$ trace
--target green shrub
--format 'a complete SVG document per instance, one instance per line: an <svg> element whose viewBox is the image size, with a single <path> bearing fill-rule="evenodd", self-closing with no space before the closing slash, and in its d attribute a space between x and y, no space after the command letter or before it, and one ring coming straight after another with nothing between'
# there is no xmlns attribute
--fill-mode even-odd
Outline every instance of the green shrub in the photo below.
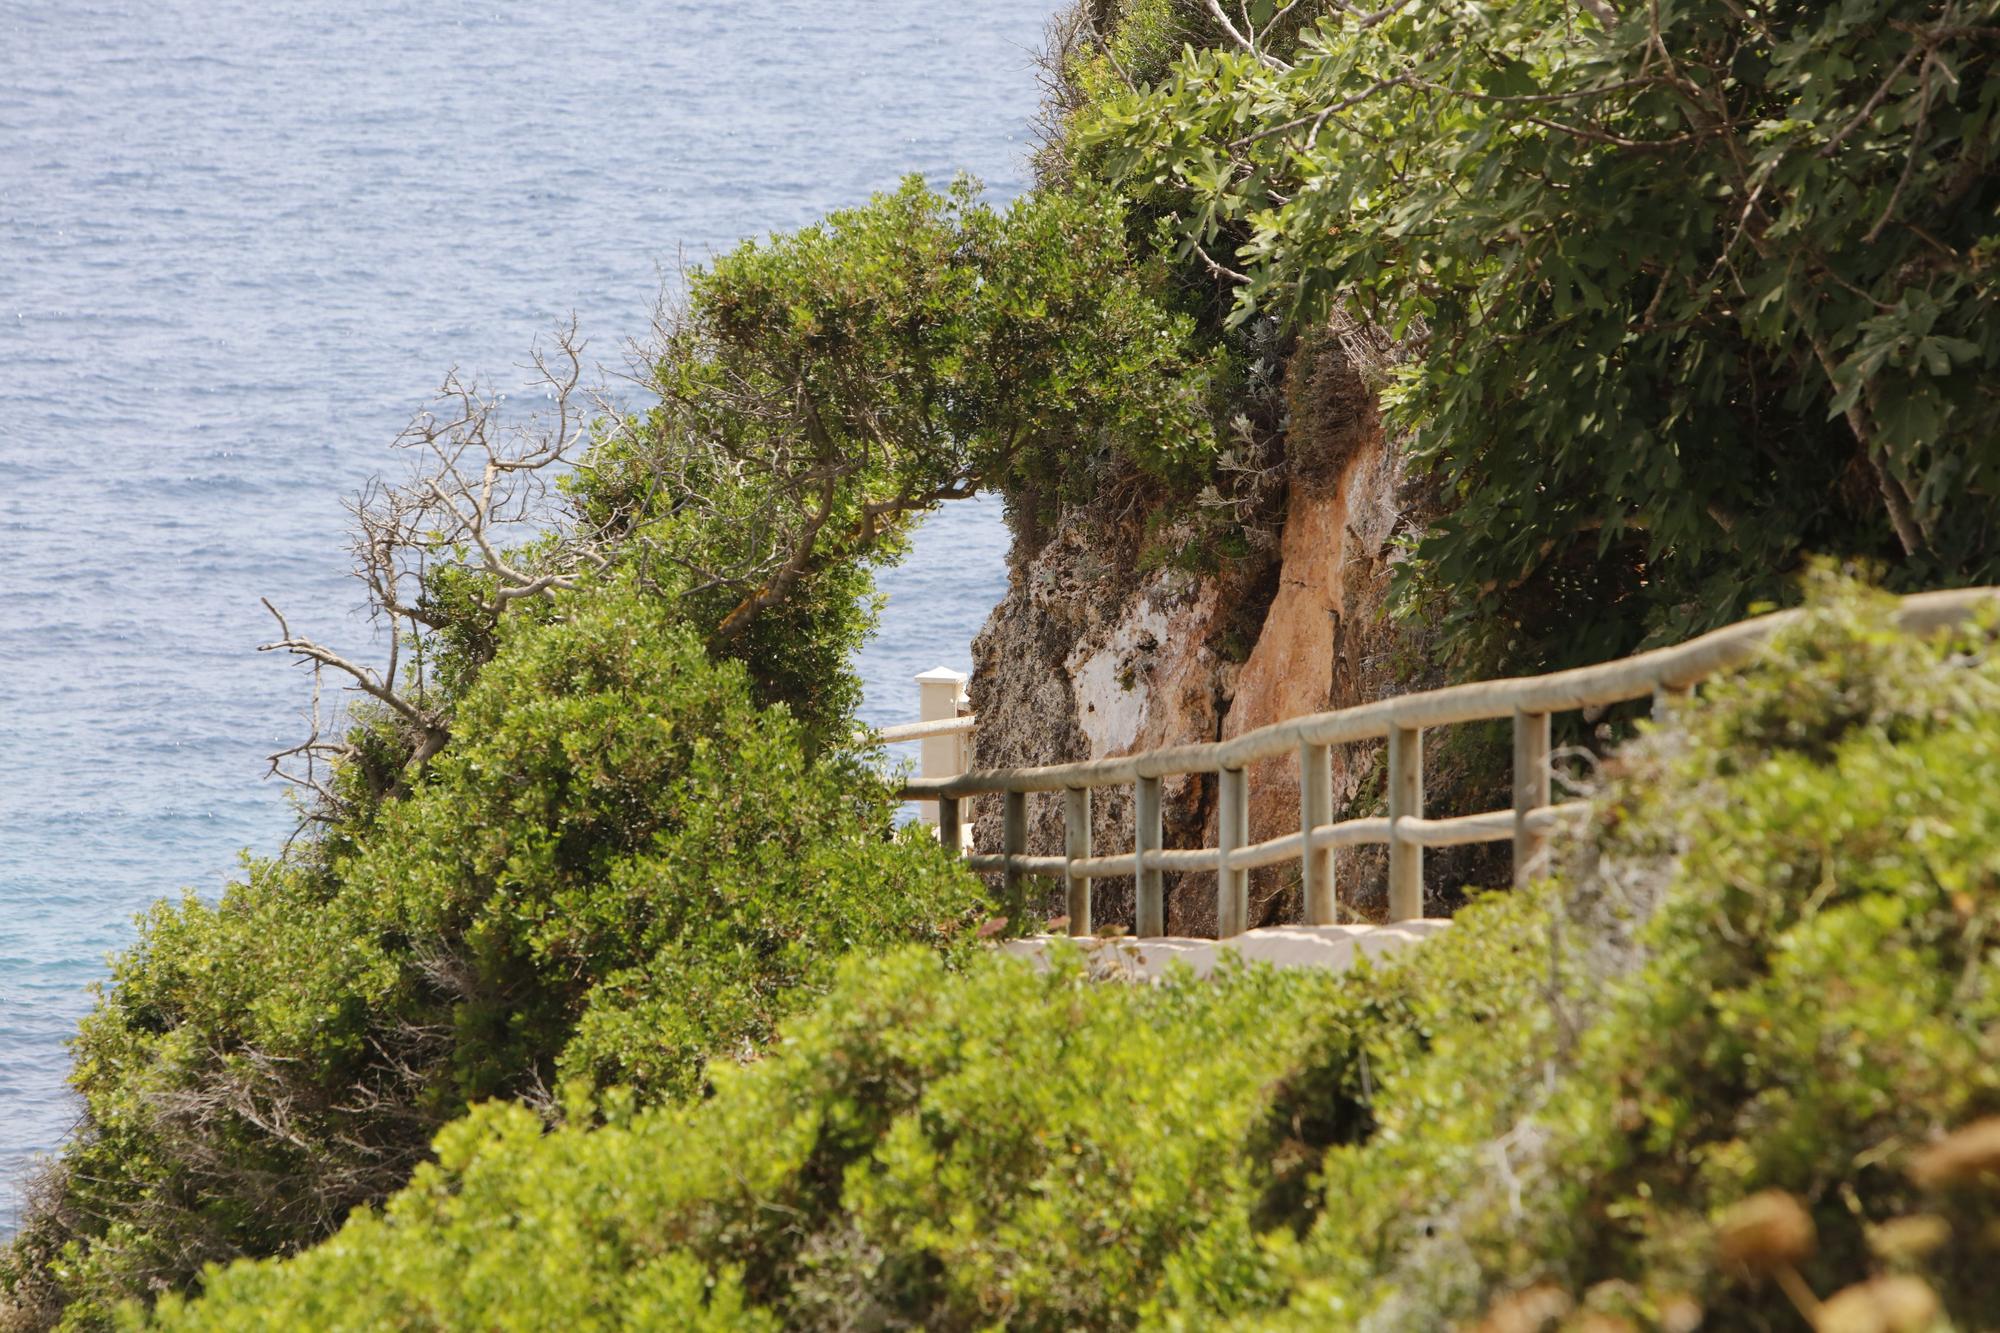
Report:
<svg viewBox="0 0 2000 1333"><path fill-rule="evenodd" d="M851 966L845 985L762 1066L726 1076L707 1106L649 1113L603 1129L543 1134L535 1119L512 1107L484 1108L440 1140L440 1159L381 1215L356 1220L334 1243L287 1266L240 1266L218 1277L209 1302L165 1312L166 1322L331 1318L331 1326L362 1327L415 1310L420 1324L472 1327L518 1312L522 1324L614 1325L655 1288L646 1255L713 1277L682 1288L695 1301L671 1323L723 1301L751 1301L778 1322L816 1325L918 1318L936 1325L1070 1326L1102 1320L1147 1298L1165 1258L1199 1238L1217 1206L1245 1197L1243 1144L1257 1125L1261 1083L1304 1038L1306 999L1329 989L1325 977L1238 974L1214 985L1182 984L1156 990L1094 987L1073 961L1043 976L1019 962L991 962L955 979L926 957L908 954ZM468 1260L507 1280L463 1283L457 1268ZM496 1218L517 1217L496 1250L487 1244ZM333 1292L369 1292L358 1305Z"/></svg>
<svg viewBox="0 0 2000 1333"><path fill-rule="evenodd" d="M326 1233L354 1205L400 1186L439 1126L477 1098L536 1098L563 1079L622 1082L657 1100L699 1092L708 1059L743 1056L768 1039L778 1018L822 989L843 952L917 939L942 944L978 914L979 888L928 839L891 837L889 792L849 750L807 758L799 725L783 712L756 709L743 668L713 661L664 602L615 585L564 598L549 624L521 622L458 706L455 742L406 797L384 803L362 839L331 838L289 859L255 862L214 906L194 898L154 908L77 1037L74 1084L85 1100L88 1127L68 1153L60 1209L32 1222L10 1261L16 1294L42 1270L85 1317L105 1298L185 1281L204 1261L281 1249Z"/></svg>
<svg viewBox="0 0 2000 1333"><path fill-rule="evenodd" d="M1889 631L1881 604L1848 596L1824 608L1766 664L1711 692L1618 757L1600 783L1594 826L1557 880L1475 904L1441 941L1347 976L1247 971L1153 987L1093 983L1074 958L1043 974L997 959L954 975L919 953L852 962L836 992L761 1063L718 1075L714 1099L551 1132L519 1107L487 1106L447 1130L411 1188L306 1255L214 1272L205 1300L161 1305L165 1326L462 1327L727 1322L751 1326L1442 1328L1493 1314L1492 1327L1663 1327L1705 1311L1709 1328L1796 1327L1787 1286L1742 1268L1744 1221L1766 1206L1795 1209L1818 1236L1794 1254L1793 1293L1878 1280L1972 1328L2000 1302L1990 1251L2000 1198L1973 1145L1909 1170L1937 1135L2000 1112L2000 803L2000 675L1988 629L1923 644Z"/></svg>
<svg viewBox="0 0 2000 1333"><path fill-rule="evenodd" d="M209 905L193 899L152 911L75 1044L85 1124L0 1273L10 1307L44 1323L68 1300L82 1321L120 1294L172 1289L213 1259L279 1252L328 1233L357 1202L380 1199L406 1180L437 1128L478 1098L547 1102L546 1088L575 1079L632 1086L648 1101L699 1093L710 1058L753 1054L781 1015L814 996L842 952L908 941L946 942L977 909L978 887L927 842L892 839L887 788L852 752L858 682L848 663L872 623L870 569L898 557L918 515L994 480L1032 476L1058 494L1081 493L1112 460L1167 484L1203 456L1212 369L1162 291L1163 270L1135 259L1117 201L1081 190L993 210L966 183L939 195L917 181L792 235L746 245L690 275L686 306L668 317L648 370L657 408L594 423L588 458L559 487L567 508L509 558L561 580L506 600L488 562L396 523L372 529L420 600L375 583L376 609L410 650L327 751L337 756L311 807L312 831Z"/></svg>
<svg viewBox="0 0 2000 1333"><path fill-rule="evenodd" d="M1466 932L1413 967L1351 977L1244 969L1152 987L1094 983L1074 955L1041 975L1019 961L995 958L956 976L922 953L850 962L842 985L758 1066L721 1071L710 1102L637 1114L600 1128L544 1131L538 1119L513 1105L482 1108L441 1135L437 1157L383 1213L358 1216L334 1240L286 1263L239 1264L211 1277L204 1301L161 1308L166 1326L229 1327L295 1322L327 1327L607 1327L655 1319L672 1326L740 1316L746 1303L775 1326L1084 1327L1132 1325L1149 1311L1243 1303L1269 1286L1260 1228L1307 1226L1320 1201L1310 1179L1319 1150L1371 1132L1370 1093L1420 1060L1429 1030L1461 1020L1488 1021L1532 1002L1532 967L1503 965L1508 938L1532 947L1526 898L1482 910L1491 933Z"/></svg>
<svg viewBox="0 0 2000 1333"><path fill-rule="evenodd" d="M2000 1198L1992 1188L1925 1189L1909 1175L1912 1154L1938 1135L2000 1111L2000 958L1991 945L2000 909L2000 671L1989 630L1923 643L1889 629L1883 603L1846 595L1820 607L1770 664L1712 688L1669 727L1621 754L1597 798L1597 831L1575 859L1550 946L1556 1001L1529 1023L1545 1033L1502 1078L1476 1046L1425 1070L1431 1097L1404 1153L1380 1142L1334 1152L1327 1161L1328 1196L1362 1201L1327 1216L1286 1265L1295 1289L1283 1322L1304 1328L1369 1316L1373 1327L1433 1328L1514 1298L1659 1327L1674 1310L1707 1310L1708 1328L1792 1328L1799 1318L1781 1284L1723 1263L1714 1225L1754 1194L1779 1190L1803 1204L1819 1239L1798 1273L1822 1297L1867 1278L1917 1274L1967 1328L2000 1307L1989 1247ZM1936 1249L1900 1253L1880 1239L1908 1216L1937 1220ZM1504 1133L1460 1134L1497 1110Z"/></svg>
<svg viewBox="0 0 2000 1333"><path fill-rule="evenodd" d="M1199 479L1213 450L1214 355L1195 340L1192 320L1176 311L1168 271L1129 241L1123 204L1103 191L1044 192L995 210L963 179L941 194L913 176L900 188L792 233L746 243L690 274L687 302L666 324L651 367L660 406L609 435L573 491L592 522L632 524L669 514L710 564L719 550L746 561L785 546L791 523L812 523L814 550L802 571L891 553L913 519L943 500L1000 485L1080 499L1113 462L1161 481ZM724 622L749 590L726 579L697 593L694 619ZM753 588L768 591L790 568L783 567Z"/></svg>

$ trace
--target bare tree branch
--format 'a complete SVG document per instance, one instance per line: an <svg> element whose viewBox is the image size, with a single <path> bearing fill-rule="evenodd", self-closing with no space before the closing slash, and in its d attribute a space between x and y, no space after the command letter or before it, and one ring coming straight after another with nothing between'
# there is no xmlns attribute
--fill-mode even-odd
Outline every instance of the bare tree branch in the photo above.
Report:
<svg viewBox="0 0 2000 1333"><path fill-rule="evenodd" d="M421 767L449 740L449 721L426 676L429 636L446 627L450 616L430 601L435 575L453 567L480 576L469 582L477 611L496 623L514 604L573 586L579 572L607 563L598 535L577 524L554 525L553 484L588 438L590 397L581 390L584 346L573 318L531 354L529 392L540 392L548 406L520 423L502 424L501 399L450 371L433 403L399 435L394 445L412 456L411 472L401 483L373 478L349 504L353 572L366 590L370 618L386 630L386 662L370 667L293 628L268 598L263 603L279 624L279 637L258 650L288 653L313 674L307 739L270 756L270 772L311 796L323 818L337 811L339 801L325 768L358 757L322 709L323 674L331 669L352 690L386 707L411 734L405 772ZM514 529L537 538L522 546L508 545ZM406 648L417 654L413 670L403 663Z"/></svg>
<svg viewBox="0 0 2000 1333"><path fill-rule="evenodd" d="M1207 10L1234 43L1260 63L1272 69L1283 71L1292 68L1288 63L1262 50L1256 38L1255 28L1251 28L1248 33L1239 28L1230 18L1218 0L1205 0Z"/></svg>

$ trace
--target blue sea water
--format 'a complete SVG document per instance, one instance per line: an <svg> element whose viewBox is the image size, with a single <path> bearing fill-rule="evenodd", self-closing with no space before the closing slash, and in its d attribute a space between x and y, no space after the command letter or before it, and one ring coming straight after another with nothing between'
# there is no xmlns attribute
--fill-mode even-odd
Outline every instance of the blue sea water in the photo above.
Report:
<svg viewBox="0 0 2000 1333"><path fill-rule="evenodd" d="M342 497L394 462L387 443L452 364L517 387L526 348L572 310L605 364L645 325L664 274L746 236L796 226L919 171L938 182L967 169L1003 199L1023 189L1036 89L1031 56L1057 0L784 0L521 3L508 0L0 0L0 1234L11 1227L16 1183L74 1122L64 1043L138 911L160 895L219 892L241 849L275 850L292 826L281 788L260 778L266 754L296 738L305 681L255 646L269 636L261 595L342 643L367 646L359 586L344 574ZM913 672L966 661L970 636L1005 587L997 503L951 506L926 525L913 559L881 580L890 600L881 636L862 661L870 721L914 716Z"/></svg>

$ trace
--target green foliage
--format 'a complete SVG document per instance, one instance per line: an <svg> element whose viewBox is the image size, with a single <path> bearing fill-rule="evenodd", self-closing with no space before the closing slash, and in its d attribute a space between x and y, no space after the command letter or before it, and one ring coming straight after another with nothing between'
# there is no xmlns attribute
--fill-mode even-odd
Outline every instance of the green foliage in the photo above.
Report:
<svg viewBox="0 0 2000 1333"><path fill-rule="evenodd" d="M925 839L893 839L886 787L854 751L854 651L873 623L870 568L897 558L918 515L987 483L1030 479L1053 499L1086 493L1109 465L1175 485L1208 442L1211 363L1160 290L1162 270L1135 259L1117 202L1082 190L992 210L967 183L937 195L916 182L797 233L746 245L693 274L648 361L656 408L596 423L585 464L563 480L561 522L509 556L517 580L560 569L559 581L527 590L468 551L426 546L411 572L420 603L382 608L405 630L405 670L377 690L406 696L354 710L308 836L209 903L156 907L77 1038L75 1078L87 1115L50 1192L0 1270L12 1307L89 1322L119 1295L174 1288L210 1260L283 1251L328 1233L356 1203L381 1199L406 1180L438 1128L472 1101L499 1096L542 1104L558 1082L626 1086L647 1102L700 1094L712 1059L753 1056L783 1016L820 992L843 953L914 940L944 946L979 912L978 886Z"/></svg>
<svg viewBox="0 0 2000 1333"><path fill-rule="evenodd" d="M1134 84L1151 85L1161 80L1184 48L1210 46L1222 37L1209 16L1191 0L1111 0L1110 4L1083 0L1068 16L1072 32L1057 31L1057 37L1067 37L1053 53L1058 81L1055 90L1063 111L1073 118L1079 111L1118 96ZM1061 146L1073 155L1081 145L1065 141Z"/></svg>
<svg viewBox="0 0 2000 1333"><path fill-rule="evenodd" d="M574 491L591 521L639 525L658 578L660 568L755 571L747 578L726 573L689 583L692 616L730 631L740 618L780 601L795 581L851 561L892 557L913 518L942 501L991 485L1038 486L1050 500L1085 496L1110 460L1159 479L1184 478L1213 441L1208 402L1213 359L1193 348L1190 321L1167 306L1159 266L1144 264L1127 243L1121 206L1101 193L1049 193L996 212L965 181L938 195L913 178L899 190L791 234L745 245L690 275L687 305L667 324L653 362L660 407L606 439ZM644 525L664 514L674 531L653 533Z"/></svg>
<svg viewBox="0 0 2000 1333"><path fill-rule="evenodd" d="M1193 503L1185 563L1240 557L1258 495L1225 495L1224 418L1258 472L1280 434L1285 331L1336 312L1393 332L1408 353L1389 403L1444 507L1403 574L1465 660L1595 658L1738 616L1814 549L1883 559L1895 585L1997 576L1993 531L1995 0L1689 1L1606 26L1599 3L1478 0L1389 8L1104 0L1067 44L1060 77L1074 117L1050 186L1004 212L918 183L698 269L650 356L656 408L600 424L587 464L565 483L583 575L499 612L482 572L428 567L411 650L440 698L425 765L390 712L358 714L318 832L224 894L155 908L75 1044L86 1125L0 1273L12 1309L91 1325L119 1299L187 1287L202 1266L334 1238L295 1260L211 1268L212 1296L159 1310L181 1326L880 1325L1442 1327L1532 1291L1559 1314L1656 1322L1695 1306L1726 1327L1779 1325L1787 1297L1717 1262L1714 1221L1757 1190L1797 1196L1820 1236L1800 1278L1818 1291L1902 1265L1962 1314L1993 1308L1991 1192L1919 1184L1903 1169L1914 1145L2000 1107L1996 674L1986 637L1913 645L1863 599L1837 600L1769 666L1620 756L1600 794L1597 830L1563 880L1473 907L1443 942L1348 978L1247 973L1145 989L936 954L979 914L976 887L926 840L890 837L887 793L852 752L852 650L869 628L869 568L898 557L923 511L991 484L1028 514L1132 485ZM1892 1256L1879 1228L1913 1217L1934 1243ZM817 1012L842 958L916 940L935 948L853 961ZM577 1090L557 1129L550 1086Z"/></svg>
<svg viewBox="0 0 2000 1333"><path fill-rule="evenodd" d="M192 898L152 910L77 1037L74 1082L88 1109L88 1131L69 1151L62 1209L15 1249L14 1265L38 1256L83 1320L105 1299L186 1280L203 1261L288 1247L329 1231L349 1207L401 1185L437 1127L477 1098L530 1097L562 1080L617 1081L658 1100L700 1092L708 1059L747 1054L769 1038L777 1019L823 989L845 951L919 939L941 944L978 915L978 887L928 839L891 837L888 791L848 750L808 758L800 726L783 712L755 708L743 668L714 661L666 603L617 583L561 598L548 624L519 621L457 707L455 741L407 796L383 803L363 837L332 837L290 860L256 861L214 906Z"/></svg>
<svg viewBox="0 0 2000 1333"><path fill-rule="evenodd" d="M657 1271L705 1274L663 1322L691 1324L726 1303L751 1302L772 1326L1084 1327L1128 1324L1165 1299L1180 1268L1252 1277L1261 1265L1251 1231L1264 1154L1285 1143L1301 1183L1310 1162L1292 1136L1354 1129L1333 1116L1295 1124L1288 1111L1301 1094L1359 1100L1363 1083L1352 1035L1378 1014L1442 1013L1450 998L1389 984L1373 995L1318 974L1247 972L1153 988L1093 984L1074 955L1043 975L1014 960L994 960L954 977L920 954L850 964L844 985L762 1065L719 1077L716 1098L700 1107L652 1112L606 1128L546 1134L515 1107L486 1107L442 1136L438 1160L381 1214L357 1218L336 1240L287 1264L239 1265L213 1278L206 1301L162 1309L167 1326L246 1327L262 1319L361 1328L411 1317L416 1326L618 1326L659 1288ZM1314 1047L1346 1052L1343 1064L1290 1093L1268 1089L1271 1076Z"/></svg>
<svg viewBox="0 0 2000 1333"><path fill-rule="evenodd" d="M1118 70L1119 41L1090 61L1094 101L1078 113L1073 151L1167 221L1183 256L1198 246L1243 271L1235 318L1263 311L1309 322L1341 308L1407 339L1413 352L1392 401L1447 500L1408 571L1473 657L1589 661L1740 617L1753 601L1777 597L1805 551L1889 559L1898 587L1994 577L1994 440L2000 437L1994 280L1997 15L1994 0L1872 0L1744 6L1717 0L1662 6L1607 28L1595 3L1459 1L1399 8L1372 24L1326 5L1303 33L1275 33L1252 52L1211 33L1166 70ZM1135 44L1183 11L1156 3L1134 7Z"/></svg>
<svg viewBox="0 0 2000 1333"><path fill-rule="evenodd" d="M1464 1049L1454 1084L1438 1081L1448 1055L1427 1071L1437 1101L1415 1122L1409 1151L1335 1151L1326 1165L1329 1197L1397 1201L1402 1217L1362 1207L1328 1215L1287 1266L1296 1288L1284 1322L1304 1328L1370 1311L1383 1327L1432 1328L1527 1288L1559 1292L1564 1306L1657 1327L1672 1308L1705 1310L1713 1328L1789 1327L1796 1318L1783 1291L1720 1262L1713 1222L1756 1191L1787 1190L1809 1209L1819 1240L1800 1272L1821 1296L1875 1274L1918 1272L1962 1319L1995 1309L2000 1293L1986 1257L2000 1192L1924 1189L1907 1172L1914 1152L1939 1133L2000 1111L2000 961L1989 943L2000 918L2000 814L1990 796L2000 769L2000 676L1990 628L1925 644L1890 630L1882 603L1845 597L1821 608L1770 665L1713 688L1669 728L1624 752L1597 800L1598 833L1573 869L1550 942L1556 1004L1524 1019L1541 1032L1506 1081L1479 1077L1481 1050ZM1882 1244L1883 1224L1914 1214L1946 1220L1936 1249L1899 1255ZM1505 1135L1463 1134L1493 1110L1504 1112ZM1441 1151L1458 1172L1425 1162L1422 1151ZM1536 1088L1549 1059L1563 1076Z"/></svg>
<svg viewBox="0 0 2000 1333"><path fill-rule="evenodd" d="M1045 473L1089 479L1085 469L1100 452L1120 451L1145 470L1168 475L1201 453L1207 434L1200 365L1188 359L1188 324L1165 310L1146 287L1148 275L1124 243L1122 208L1109 196L1076 193L1033 196L1002 213L982 204L964 180L940 196L913 179L900 191L765 245L745 246L695 278L691 295L715 350L698 364L729 366L812 400L819 426L844 453L882 451L889 489L902 494L972 480L996 484ZM665 392L679 402L712 402L721 395L677 380Z"/></svg>
<svg viewBox="0 0 2000 1333"><path fill-rule="evenodd" d="M1941 1132L2000 1111L2000 808L2000 674L1991 627L1923 644L1889 631L1883 605L1849 595L1822 608L1773 658L1625 750L1597 793L1595 830L1562 879L1473 905L1446 936L1380 967L1342 976L1233 970L1213 982L1134 986L1093 981L1074 955L1044 973L998 958L953 974L920 953L851 962L834 994L760 1064L719 1073L713 1099L550 1132L519 1107L487 1106L449 1129L409 1190L302 1257L217 1271L203 1301L160 1306L166 1327L427 1327L672 1325L1010 1327L1448 1327L1493 1312L1492 1328L1657 1326L1704 1312L1710 1328L1794 1327L1785 1288L1721 1261L1715 1222L1753 1192L1784 1190L1806 1210L1819 1239L1798 1254L1799 1280L1822 1295L1873 1276L1915 1278L1965 1328L2000 1303L1989 1251L2000 1199L1992 1178L1912 1178L1912 1158Z"/></svg>

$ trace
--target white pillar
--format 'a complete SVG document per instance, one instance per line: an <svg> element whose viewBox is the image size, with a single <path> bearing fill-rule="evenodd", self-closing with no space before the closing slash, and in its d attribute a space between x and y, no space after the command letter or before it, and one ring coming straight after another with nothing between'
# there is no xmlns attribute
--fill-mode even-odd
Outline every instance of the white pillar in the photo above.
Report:
<svg viewBox="0 0 2000 1333"><path fill-rule="evenodd" d="M940 666L915 676L920 691L918 720L925 722L953 719L962 715L969 700L966 692L967 674ZM919 776L925 778L952 777L966 772L969 766L969 747L966 735L961 733L920 740ZM937 802L918 802L922 818L935 826L938 819ZM970 818L962 818L961 823L962 835L970 833Z"/></svg>

